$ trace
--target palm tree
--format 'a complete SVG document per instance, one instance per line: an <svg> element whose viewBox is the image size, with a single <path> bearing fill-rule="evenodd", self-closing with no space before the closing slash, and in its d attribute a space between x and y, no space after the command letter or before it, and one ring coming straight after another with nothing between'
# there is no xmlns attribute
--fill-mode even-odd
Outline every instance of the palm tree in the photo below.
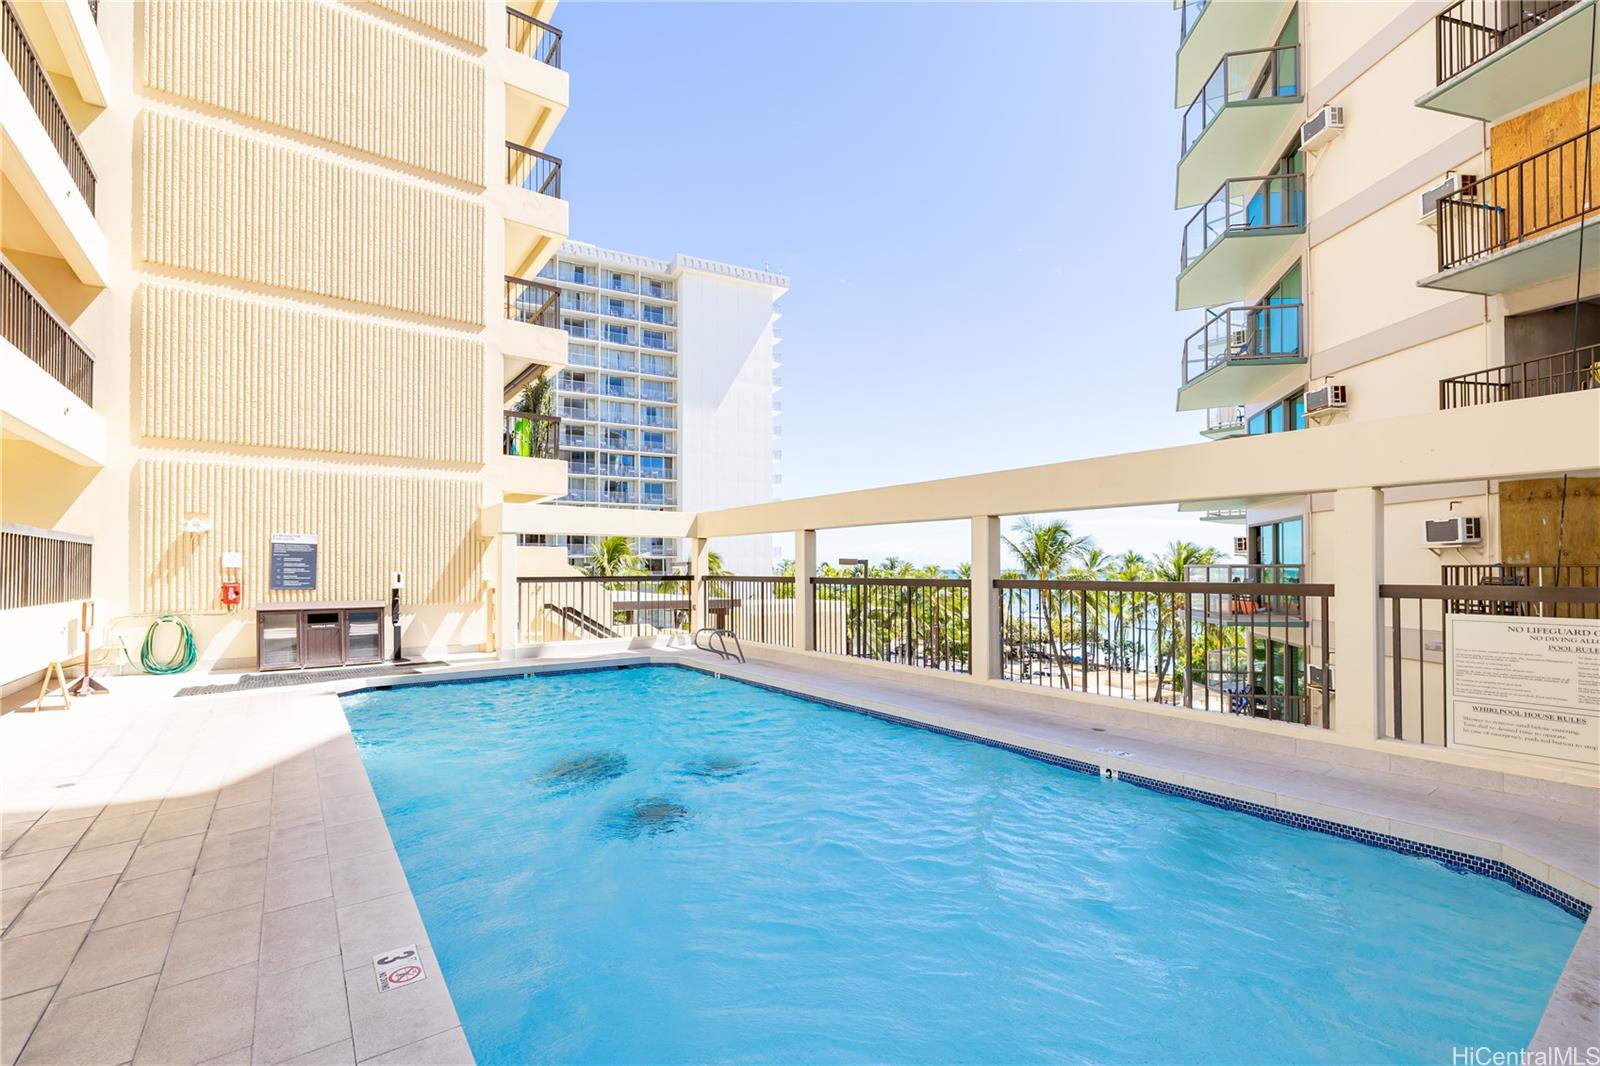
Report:
<svg viewBox="0 0 1600 1066"><path fill-rule="evenodd" d="M1160 703L1177 655L1180 636L1179 613L1178 606L1182 596L1161 596L1158 606L1157 629L1158 672L1155 702ZM1185 582L1190 567L1215 563L1219 557L1217 549L1186 541L1172 541L1164 554L1157 559L1152 569L1154 580L1170 582ZM1184 684L1188 684L1193 672L1193 662L1184 663L1182 674ZM1203 655L1206 641L1202 633L1201 647Z"/></svg>
<svg viewBox="0 0 1600 1066"><path fill-rule="evenodd" d="M1030 518L1024 518L1012 529L1017 539L1005 538L1005 543L1029 579L1041 581L1058 581L1065 577L1074 560L1080 560L1093 547L1092 538L1086 536L1074 536L1066 524L1060 520L1038 523ZM1058 592L1047 589L1039 593L1053 664L1062 663Z"/></svg>
<svg viewBox="0 0 1600 1066"><path fill-rule="evenodd" d="M556 458L558 444L554 437L554 423L527 419L515 419L511 435L516 454L530 457ZM514 405L516 411L542 416L553 415L555 410L555 388L551 378L547 373L525 384L518 395Z"/></svg>
<svg viewBox="0 0 1600 1066"><path fill-rule="evenodd" d="M640 573L642 568L640 562L634 554L626 537L619 535L610 535L601 538L596 544L587 569L588 575L599 577L620 577Z"/></svg>

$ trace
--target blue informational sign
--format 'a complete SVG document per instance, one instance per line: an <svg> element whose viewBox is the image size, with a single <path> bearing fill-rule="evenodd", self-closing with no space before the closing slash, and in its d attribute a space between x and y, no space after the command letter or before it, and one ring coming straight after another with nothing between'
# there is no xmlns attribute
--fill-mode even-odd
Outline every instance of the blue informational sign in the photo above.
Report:
<svg viewBox="0 0 1600 1066"><path fill-rule="evenodd" d="M271 534L270 572L269 587L273 590L297 590L314 589L317 585L317 564L318 542L316 535L302 534Z"/></svg>

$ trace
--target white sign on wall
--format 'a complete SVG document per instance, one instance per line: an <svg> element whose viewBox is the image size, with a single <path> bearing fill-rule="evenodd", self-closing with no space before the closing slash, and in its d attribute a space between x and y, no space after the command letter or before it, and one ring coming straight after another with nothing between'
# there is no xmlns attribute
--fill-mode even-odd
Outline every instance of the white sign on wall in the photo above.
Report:
<svg viewBox="0 0 1600 1066"><path fill-rule="evenodd" d="M1600 767L1600 620L1450 614L1446 619L1448 658L1446 694L1450 745Z"/></svg>

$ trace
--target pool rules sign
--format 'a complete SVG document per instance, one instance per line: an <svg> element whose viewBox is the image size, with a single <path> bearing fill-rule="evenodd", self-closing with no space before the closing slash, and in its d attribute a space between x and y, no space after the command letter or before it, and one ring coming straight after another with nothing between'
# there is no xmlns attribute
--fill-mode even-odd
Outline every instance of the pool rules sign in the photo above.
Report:
<svg viewBox="0 0 1600 1066"><path fill-rule="evenodd" d="M1454 614L1447 616L1447 702L1450 745L1549 759L1593 767L1600 766L1600 620Z"/></svg>

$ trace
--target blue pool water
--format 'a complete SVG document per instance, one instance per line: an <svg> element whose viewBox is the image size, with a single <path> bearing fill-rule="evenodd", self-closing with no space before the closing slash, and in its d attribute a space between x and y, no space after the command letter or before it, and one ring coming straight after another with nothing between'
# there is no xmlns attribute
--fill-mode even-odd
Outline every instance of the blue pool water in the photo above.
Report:
<svg viewBox="0 0 1600 1066"><path fill-rule="evenodd" d="M481 1063L1214 1061L1449 1062L1453 1045L1520 1048L1530 1036L1581 927L1576 918L1509 885L1413 858L1084 775L984 746L669 666L397 689L347 696L344 704L474 1052Z"/></svg>

